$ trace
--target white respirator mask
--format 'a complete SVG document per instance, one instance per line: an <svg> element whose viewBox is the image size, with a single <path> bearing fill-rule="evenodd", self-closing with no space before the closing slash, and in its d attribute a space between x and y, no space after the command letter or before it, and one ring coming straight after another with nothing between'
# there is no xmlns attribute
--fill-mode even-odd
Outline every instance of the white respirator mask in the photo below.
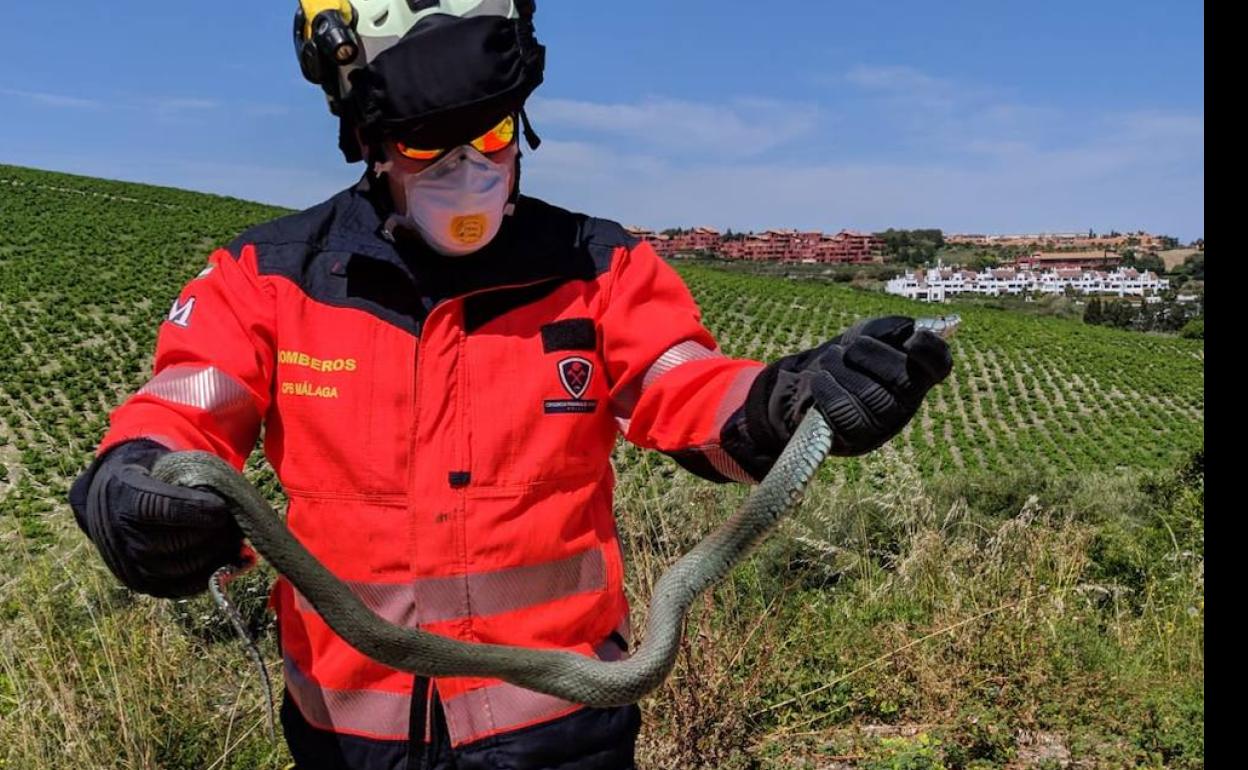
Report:
<svg viewBox="0 0 1248 770"><path fill-rule="evenodd" d="M468 144L453 150L429 167L403 180L408 218L431 248L438 253L450 257L466 256L483 248L499 233L504 217L511 213L510 197L518 145L513 145L488 157Z"/></svg>

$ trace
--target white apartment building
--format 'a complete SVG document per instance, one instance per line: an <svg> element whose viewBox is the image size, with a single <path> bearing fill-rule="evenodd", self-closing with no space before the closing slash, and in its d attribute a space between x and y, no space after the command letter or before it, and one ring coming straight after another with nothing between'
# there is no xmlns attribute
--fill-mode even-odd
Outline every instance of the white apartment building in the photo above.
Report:
<svg viewBox="0 0 1248 770"><path fill-rule="evenodd" d="M1156 295L1169 288L1169 281L1149 271L1141 273L1132 268L1120 269L1110 272L1092 270L1064 269L1045 271L1018 271L1011 269L995 269L978 272L938 267L908 272L889 281L886 287L888 293L924 301L943 302L949 297L961 294L975 294L988 296L1019 295L1035 293L1062 294L1069 288L1080 294L1116 295L1120 297Z"/></svg>

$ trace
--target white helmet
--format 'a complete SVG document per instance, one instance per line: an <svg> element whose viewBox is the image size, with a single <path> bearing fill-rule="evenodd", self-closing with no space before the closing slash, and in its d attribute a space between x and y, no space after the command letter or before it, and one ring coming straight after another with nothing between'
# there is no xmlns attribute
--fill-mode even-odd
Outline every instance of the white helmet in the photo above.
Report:
<svg viewBox="0 0 1248 770"><path fill-rule="evenodd" d="M520 16L514 0L299 0L294 32L296 49L305 78L326 90L332 110L337 114L337 101L347 98L350 92L349 73L370 63L381 53L394 45L422 19L437 14L466 18L486 15L514 19ZM343 45L350 46L348 52L340 53ZM329 74L336 71L337 83Z"/></svg>
<svg viewBox="0 0 1248 770"><path fill-rule="evenodd" d="M351 4L360 17L355 28L363 43L367 61L371 61L382 51L394 44L423 18L435 14L443 14L463 18L486 15L500 16L506 18L518 18L514 0L435 0L431 2L418 0L351 0Z"/></svg>
<svg viewBox="0 0 1248 770"><path fill-rule="evenodd" d="M422 135L432 141L446 140L462 131L485 130L480 123L498 114L522 112L525 99L543 80L544 49L535 38L532 22L536 0L300 0L294 23L294 42L304 76L324 89L331 111L342 119L340 144L349 161L360 160L352 134L358 129L369 143L386 134Z"/></svg>

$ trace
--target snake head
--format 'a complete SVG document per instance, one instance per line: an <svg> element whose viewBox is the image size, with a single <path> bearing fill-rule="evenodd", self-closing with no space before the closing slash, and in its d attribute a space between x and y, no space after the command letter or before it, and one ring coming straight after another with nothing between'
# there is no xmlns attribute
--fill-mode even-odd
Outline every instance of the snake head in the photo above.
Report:
<svg viewBox="0 0 1248 770"><path fill-rule="evenodd" d="M961 322L961 317L957 314L952 314L945 316L920 318L915 321L914 330L926 330L938 335L943 339L948 340L954 336Z"/></svg>

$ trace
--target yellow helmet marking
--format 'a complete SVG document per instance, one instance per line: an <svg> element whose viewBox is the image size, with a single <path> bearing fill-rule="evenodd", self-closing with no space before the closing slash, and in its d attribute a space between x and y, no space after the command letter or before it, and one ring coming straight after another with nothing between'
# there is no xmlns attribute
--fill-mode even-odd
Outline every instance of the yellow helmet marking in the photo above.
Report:
<svg viewBox="0 0 1248 770"><path fill-rule="evenodd" d="M339 12L347 24L351 24L354 19L354 10L349 0L299 0L302 9L306 20L303 39L308 40L312 35L312 23L319 14L328 10L335 10Z"/></svg>

